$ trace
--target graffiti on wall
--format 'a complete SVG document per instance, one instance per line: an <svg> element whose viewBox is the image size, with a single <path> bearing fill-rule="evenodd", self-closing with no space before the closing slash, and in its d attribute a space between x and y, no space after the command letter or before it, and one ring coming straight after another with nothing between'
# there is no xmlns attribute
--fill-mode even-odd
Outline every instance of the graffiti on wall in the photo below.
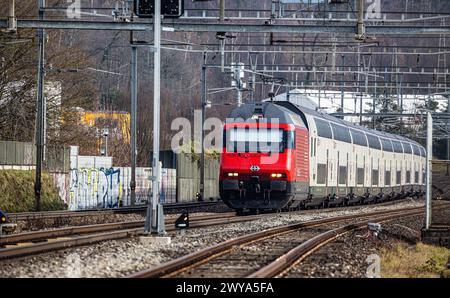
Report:
<svg viewBox="0 0 450 298"><path fill-rule="evenodd" d="M113 208L121 206L129 206L131 203L131 191L130 187L131 173L131 167L119 167L115 168L72 168L69 174L63 173L53 173L53 180L59 191L60 197L68 206L69 210L79 210L97 208ZM160 201L163 203L176 203L176 169L162 169L161 173L160 194ZM151 193L151 168L136 168L136 204L145 204Z"/></svg>
<svg viewBox="0 0 450 298"><path fill-rule="evenodd" d="M93 208L111 208L120 206L121 204L123 186L120 174L120 168L115 169L113 168L106 169L102 168L98 169L92 168L82 168L80 169L71 169L70 174L69 199L69 210L75 210Z"/></svg>

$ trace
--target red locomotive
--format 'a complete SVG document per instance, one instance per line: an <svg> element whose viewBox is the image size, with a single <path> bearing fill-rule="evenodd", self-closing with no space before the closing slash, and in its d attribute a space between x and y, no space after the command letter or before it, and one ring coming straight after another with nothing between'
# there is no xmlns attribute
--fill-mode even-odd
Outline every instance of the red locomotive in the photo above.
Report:
<svg viewBox="0 0 450 298"><path fill-rule="evenodd" d="M309 182L308 131L304 121L300 116L292 113L287 109L278 105L266 103L248 104L234 110L230 116L234 121L224 125L224 144L220 172L220 191L223 201L232 208L237 210L250 209L281 209L290 203L295 196L307 197ZM235 119L246 119L236 123Z"/></svg>
<svg viewBox="0 0 450 298"><path fill-rule="evenodd" d="M425 149L419 144L407 138L358 126L326 114L295 105L285 101L246 104L233 110L224 128L224 142L220 172L220 195L224 202L230 207L239 211L246 209L282 209L287 207L332 206L376 202L410 196L420 196L423 192L425 180Z"/></svg>

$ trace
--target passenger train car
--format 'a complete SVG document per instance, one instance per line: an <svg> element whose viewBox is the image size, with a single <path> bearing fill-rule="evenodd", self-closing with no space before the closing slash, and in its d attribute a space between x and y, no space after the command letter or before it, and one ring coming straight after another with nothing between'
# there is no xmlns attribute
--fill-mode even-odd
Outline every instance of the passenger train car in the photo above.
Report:
<svg viewBox="0 0 450 298"><path fill-rule="evenodd" d="M318 206L332 206L383 201L402 197L423 195L425 180L425 149L417 143L404 137L377 131L358 126L337 118L284 101L269 102L246 104L233 110L224 126L224 148L221 156L220 177L220 194L223 201L230 207L239 211L247 209L276 209Z"/></svg>

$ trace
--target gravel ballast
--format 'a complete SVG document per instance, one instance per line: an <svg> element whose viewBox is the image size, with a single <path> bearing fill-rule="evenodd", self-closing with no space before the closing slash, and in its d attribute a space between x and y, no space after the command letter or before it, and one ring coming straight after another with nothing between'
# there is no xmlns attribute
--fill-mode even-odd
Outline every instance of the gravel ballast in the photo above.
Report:
<svg viewBox="0 0 450 298"><path fill-rule="evenodd" d="M108 241L92 245L17 259L1 261L0 272L1 277L122 277L140 270L147 269L151 267L214 244L249 233L277 226L325 218L401 208L423 206L422 202L410 200L387 206L365 206L355 209L339 209L294 213L282 213L270 215L254 221L230 224L176 232L167 234L171 237L171 244L166 246L159 246L147 244L142 244L138 238L118 241Z"/></svg>

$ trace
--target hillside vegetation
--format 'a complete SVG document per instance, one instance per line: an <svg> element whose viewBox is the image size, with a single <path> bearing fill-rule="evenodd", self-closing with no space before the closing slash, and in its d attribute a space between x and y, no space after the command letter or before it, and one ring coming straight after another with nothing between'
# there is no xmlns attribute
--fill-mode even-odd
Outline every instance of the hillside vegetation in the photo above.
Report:
<svg viewBox="0 0 450 298"><path fill-rule="evenodd" d="M35 171L9 170L0 170L0 209L7 212L22 212L33 211L35 208L34 187ZM57 188L53 184L51 176L43 172L42 182L41 209L46 211L51 210L60 210L65 209L65 203L60 199Z"/></svg>

